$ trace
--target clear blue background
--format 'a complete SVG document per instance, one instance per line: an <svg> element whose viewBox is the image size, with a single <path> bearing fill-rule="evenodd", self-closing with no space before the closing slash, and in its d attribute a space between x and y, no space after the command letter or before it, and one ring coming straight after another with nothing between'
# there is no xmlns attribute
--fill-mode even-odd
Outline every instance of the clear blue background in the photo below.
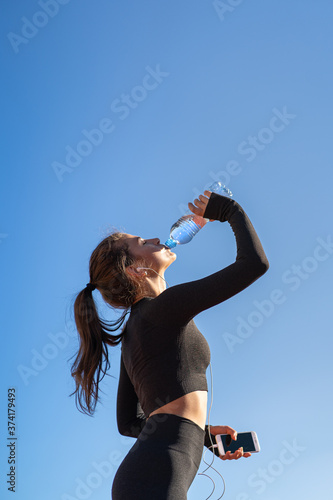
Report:
<svg viewBox="0 0 333 500"><path fill-rule="evenodd" d="M241 294L197 317L195 322L207 338L212 354L214 399L211 415L211 424L227 424L240 431L256 430L263 450L249 459L230 462L214 461L227 482L226 500L276 500L328 498L331 493L332 449L332 248L316 251L319 241L332 241L332 3L328 1L231 1L225 14L210 1L69 1L53 5L53 17L46 15L37 1L3 1L1 6L2 110L2 157L0 251L2 285L1 314L2 348L0 405L1 453L1 498L14 498L7 490L7 389L16 387L17 435L16 500L108 499L116 468L135 440L117 434L115 407L119 368L119 348L112 349L110 376L102 382L103 398L93 418L80 414L69 394L75 389L70 375L71 357L76 353L77 343L72 321L72 301L88 280L89 255L111 226L148 238L158 237L165 242L170 225L182 214L182 208L216 176L222 178L230 160L238 162L238 173L228 178L228 185L251 218L270 260L270 272ZM235 242L230 226L216 222L207 225L189 245L177 248L178 259L165 274L170 286L207 275L230 264L235 258ZM57 176L52 165L65 162L67 145L75 150L84 137L82 130L96 129L104 118L111 120L114 128L71 170ZM190 488L188 500L203 500L210 495L211 481L199 475ZM150 66L165 73L154 90L138 91ZM142 98L135 108L116 112L114 106L124 93ZM268 131L275 109L292 115L277 133ZM280 290L280 304L267 305L267 317L259 316L257 304L269 299L275 289ZM258 323L243 340L237 333L241 319ZM28 19L40 25L23 41L10 33L21 36ZM245 153L249 136L262 138L254 154ZM232 348L226 341L226 332L239 340ZM212 474L218 484L212 500L221 495L221 480ZM118 316L100 306L111 320Z"/></svg>

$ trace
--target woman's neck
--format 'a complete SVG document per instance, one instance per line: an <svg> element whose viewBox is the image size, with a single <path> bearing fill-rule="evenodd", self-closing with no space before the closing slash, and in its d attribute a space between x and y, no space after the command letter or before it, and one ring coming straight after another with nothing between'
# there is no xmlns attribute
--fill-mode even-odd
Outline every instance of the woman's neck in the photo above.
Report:
<svg viewBox="0 0 333 500"><path fill-rule="evenodd" d="M133 304L134 304L143 298L147 297L151 298L155 298L159 295L166 290L166 283L162 275L158 275L154 277L151 277L153 278L148 277L145 282L145 286L141 293L137 296Z"/></svg>

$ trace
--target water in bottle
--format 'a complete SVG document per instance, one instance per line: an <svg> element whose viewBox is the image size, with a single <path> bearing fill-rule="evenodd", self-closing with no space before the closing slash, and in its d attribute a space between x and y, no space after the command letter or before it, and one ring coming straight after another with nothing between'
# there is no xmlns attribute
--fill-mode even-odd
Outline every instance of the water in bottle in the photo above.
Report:
<svg viewBox="0 0 333 500"><path fill-rule="evenodd" d="M174 248L178 244L185 244L191 241L192 239L198 232L209 220L197 215L190 213L192 214L187 214L178 219L172 226L170 231L170 235L169 239L165 243L165 245L170 248ZM230 197L233 195L230 190L220 182L214 182L209 188L208 190L215 193Z"/></svg>

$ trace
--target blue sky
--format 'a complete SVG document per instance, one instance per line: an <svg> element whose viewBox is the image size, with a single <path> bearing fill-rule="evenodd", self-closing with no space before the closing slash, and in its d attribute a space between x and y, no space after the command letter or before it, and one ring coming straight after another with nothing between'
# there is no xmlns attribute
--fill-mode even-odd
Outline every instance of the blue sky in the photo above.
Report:
<svg viewBox="0 0 333 500"><path fill-rule="evenodd" d="M230 425L239 431L257 431L262 452L237 462L213 462L226 480L226 500L277 500L325 498L331 489L332 406L331 389L333 239L331 218L332 210L332 6L330 2L241 0L209 1L131 1L3 1L1 21L2 93L2 158L0 250L1 255L3 356L1 366L1 498L12 498L4 479L8 471L7 391L16 388L16 500L108 499L115 470L135 440L117 434L115 408L119 368L119 348L112 349L110 376L101 384L105 395L93 418L79 414L70 395L74 387L70 376L70 359L78 349L72 314L72 301L88 280L88 260L93 249L112 226L129 233L166 240L172 223L182 214L183 207L216 178L226 183L252 220L271 263L268 273L240 295L196 317L196 323L209 342L212 354L214 398L210 423ZM235 240L228 224L209 223L190 244L177 248L177 260L165 274L170 286L202 277L230 264L235 258ZM188 494L189 500L206 499L212 490L208 479L197 476ZM222 487L217 478L217 488L211 499L218 498ZM104 309L95 291L101 309L112 320L116 315Z"/></svg>

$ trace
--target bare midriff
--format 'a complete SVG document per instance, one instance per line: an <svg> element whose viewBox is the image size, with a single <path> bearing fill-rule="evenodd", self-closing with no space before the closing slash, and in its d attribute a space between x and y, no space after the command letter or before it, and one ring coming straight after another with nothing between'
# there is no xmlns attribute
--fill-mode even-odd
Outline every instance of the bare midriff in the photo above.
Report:
<svg viewBox="0 0 333 500"><path fill-rule="evenodd" d="M148 418L155 414L161 413L165 413L174 414L188 419L194 422L204 430L205 426L207 410L207 399L208 395L207 391L198 390L187 394L155 410L150 414Z"/></svg>

